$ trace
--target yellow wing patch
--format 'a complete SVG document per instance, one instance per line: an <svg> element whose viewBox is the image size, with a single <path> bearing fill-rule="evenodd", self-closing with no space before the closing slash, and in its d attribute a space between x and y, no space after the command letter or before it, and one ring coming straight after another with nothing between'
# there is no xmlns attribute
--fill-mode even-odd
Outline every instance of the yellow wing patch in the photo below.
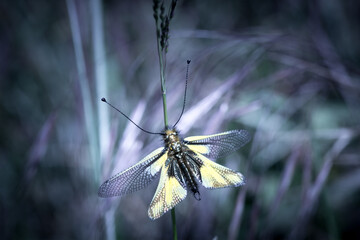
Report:
<svg viewBox="0 0 360 240"><path fill-rule="evenodd" d="M230 169L216 163L212 161L200 154L196 154L201 160L204 164L200 167L200 171L202 180L202 185L207 188L215 188L234 187L239 186L244 184L244 178L242 174L234 171Z"/></svg>
<svg viewBox="0 0 360 240"><path fill-rule="evenodd" d="M153 163L150 167L150 173L151 175L155 175L161 168L164 165L167 158L168 157L167 152L160 158L160 159ZM145 158L153 158L151 157L155 156L160 153L164 149L162 148L158 148Z"/></svg>
<svg viewBox="0 0 360 240"><path fill-rule="evenodd" d="M188 147L193 151L201 154L208 154L210 151L209 147L206 145L185 145Z"/></svg>
<svg viewBox="0 0 360 240"><path fill-rule="evenodd" d="M158 186L149 208L148 213L149 217L154 220L158 218L171 209L185 198L187 194L187 190L182 187L176 178L168 175L168 170L169 166L165 167L165 163L162 169L160 178Z"/></svg>
<svg viewBox="0 0 360 240"><path fill-rule="evenodd" d="M228 133L232 131L226 131L228 132L224 132L216 134L211 135L195 136L191 136L184 139L186 141L190 141L188 142L195 141L196 141L208 138L219 136L230 134Z"/></svg>

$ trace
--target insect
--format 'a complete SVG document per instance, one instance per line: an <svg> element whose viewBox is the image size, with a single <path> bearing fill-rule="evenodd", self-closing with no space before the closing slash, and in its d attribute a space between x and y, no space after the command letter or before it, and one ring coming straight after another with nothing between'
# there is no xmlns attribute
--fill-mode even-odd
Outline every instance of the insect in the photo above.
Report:
<svg viewBox="0 0 360 240"><path fill-rule="evenodd" d="M131 167L117 174L106 181L100 186L98 195L104 198L116 196L122 196L144 188L160 174L160 179L154 196L150 204L148 214L151 219L156 219L160 217L184 199L187 195L188 190L192 193L196 200L200 200L199 183L206 188L215 189L213 188L236 187L244 184L244 178L242 174L211 161L223 157L232 152L237 150L250 141L250 134L245 130L234 130L207 136L196 136L188 137L183 139L179 134L175 127L179 120L178 120L172 129L167 127L163 132L157 133L163 137L164 146L157 149L145 157L139 162ZM141 128L119 110L109 103L103 98L102 100L118 111L145 132L152 133ZM183 109L184 110L186 91L186 86Z"/></svg>

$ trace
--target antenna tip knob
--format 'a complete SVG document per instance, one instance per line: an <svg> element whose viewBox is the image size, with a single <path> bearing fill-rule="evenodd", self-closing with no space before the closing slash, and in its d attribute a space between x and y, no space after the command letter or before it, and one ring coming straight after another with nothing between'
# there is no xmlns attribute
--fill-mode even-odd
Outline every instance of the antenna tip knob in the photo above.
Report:
<svg viewBox="0 0 360 240"><path fill-rule="evenodd" d="M105 98L101 98L101 101L106 102L106 99Z"/></svg>
<svg viewBox="0 0 360 240"><path fill-rule="evenodd" d="M187 60L187 64L190 64L191 60Z"/></svg>

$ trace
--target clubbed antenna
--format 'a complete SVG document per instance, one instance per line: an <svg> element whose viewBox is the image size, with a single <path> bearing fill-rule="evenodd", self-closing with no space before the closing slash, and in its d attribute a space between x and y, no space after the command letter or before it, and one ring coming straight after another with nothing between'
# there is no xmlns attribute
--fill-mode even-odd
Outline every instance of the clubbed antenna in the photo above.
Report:
<svg viewBox="0 0 360 240"><path fill-rule="evenodd" d="M106 103L111 107L117 111L125 117L137 127L141 130L147 133L152 134L163 135L163 133L156 133L148 131L144 129L137 124L132 120L125 114L117 108L110 103L108 102L107 101L105 98L101 98L101 102L102 101Z"/></svg>
<svg viewBox="0 0 360 240"><path fill-rule="evenodd" d="M174 129L180 120L184 112L186 101L187 86L188 82L188 73L189 67L191 60L187 60L187 65L186 76L185 89L184 94L184 98L182 110L180 116L174 125L173 127Z"/></svg>

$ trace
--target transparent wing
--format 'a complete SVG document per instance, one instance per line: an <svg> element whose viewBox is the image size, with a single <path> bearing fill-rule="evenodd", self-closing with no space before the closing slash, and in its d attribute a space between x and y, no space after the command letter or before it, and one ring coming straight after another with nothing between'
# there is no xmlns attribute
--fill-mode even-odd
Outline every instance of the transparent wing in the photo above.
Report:
<svg viewBox="0 0 360 240"><path fill-rule="evenodd" d="M184 142L191 150L195 152L203 155L214 160L218 158L223 157L232 152L237 150L249 142L251 138L249 132L245 130L233 130L217 134L204 136L194 136L185 138Z"/></svg>
<svg viewBox="0 0 360 240"><path fill-rule="evenodd" d="M158 186L149 208L148 213L149 217L154 220L158 218L171 209L185 198L187 194L187 190L178 181L175 176L169 176L168 172L169 166L165 167L165 164L161 170L161 174Z"/></svg>
<svg viewBox="0 0 360 240"><path fill-rule="evenodd" d="M97 194L101 197L106 197L119 196L134 192L141 189L145 187L156 177L167 158L167 154L163 146L157 149L148 155L138 163L129 168L122 172L112 177L101 185Z"/></svg>
<svg viewBox="0 0 360 240"><path fill-rule="evenodd" d="M202 163L200 167L200 176L199 180L205 188L214 188L235 187L240 186L244 184L244 178L242 174L231 169L225 167L212 161L206 157L200 154L196 154L196 155Z"/></svg>

